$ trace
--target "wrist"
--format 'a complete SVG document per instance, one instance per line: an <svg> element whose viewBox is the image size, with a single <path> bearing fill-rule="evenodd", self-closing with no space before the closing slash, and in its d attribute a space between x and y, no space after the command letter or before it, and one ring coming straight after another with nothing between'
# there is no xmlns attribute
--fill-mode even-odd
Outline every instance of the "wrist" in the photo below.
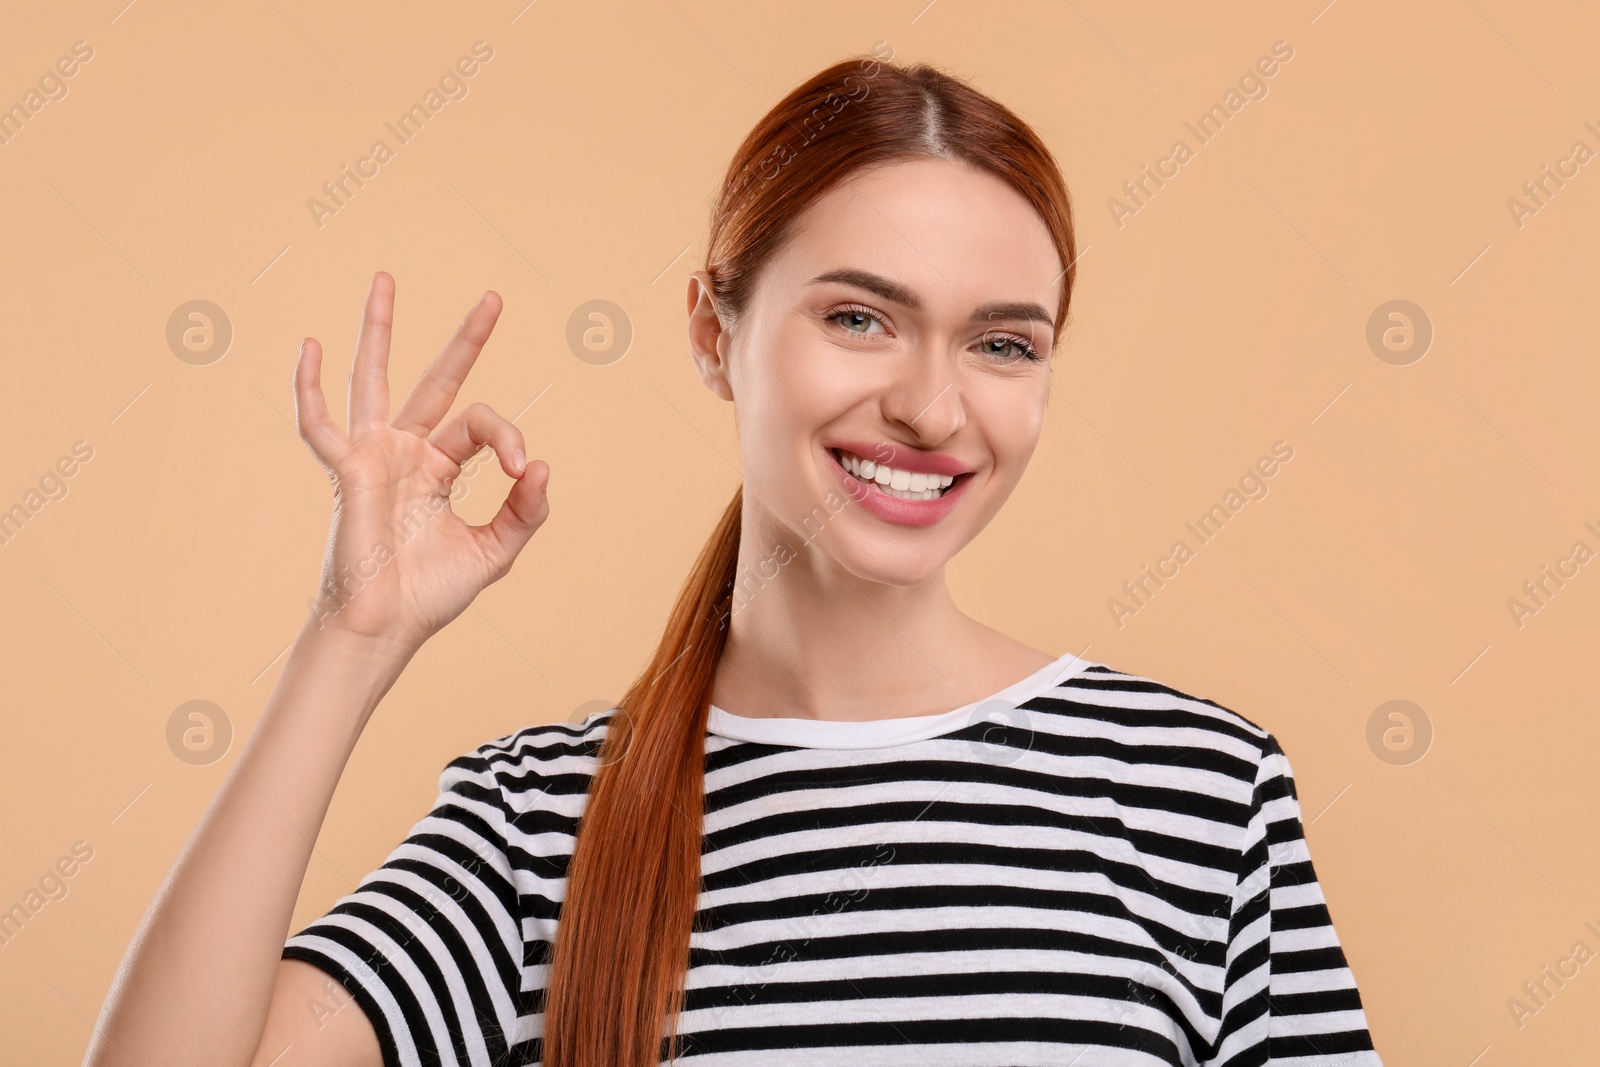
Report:
<svg viewBox="0 0 1600 1067"><path fill-rule="evenodd" d="M291 720L307 714L323 729L340 723L349 731L344 742L352 748L384 696L397 681L415 650L395 641L382 640L326 626L319 628L316 619L307 619L293 643L278 683L299 696L286 702L277 715Z"/></svg>
<svg viewBox="0 0 1600 1067"><path fill-rule="evenodd" d="M392 681L412 658L420 644L403 638L355 633L311 615L302 626L297 643L305 646L320 659L330 659L347 664L357 670L368 671Z"/></svg>

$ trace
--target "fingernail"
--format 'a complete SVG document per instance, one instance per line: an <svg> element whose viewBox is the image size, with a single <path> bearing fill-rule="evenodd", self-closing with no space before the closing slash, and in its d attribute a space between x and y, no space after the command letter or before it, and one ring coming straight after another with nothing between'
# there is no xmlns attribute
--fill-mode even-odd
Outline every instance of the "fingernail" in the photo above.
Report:
<svg viewBox="0 0 1600 1067"><path fill-rule="evenodd" d="M523 449L514 449L511 455L511 463L514 469L520 473L525 470L525 455Z"/></svg>

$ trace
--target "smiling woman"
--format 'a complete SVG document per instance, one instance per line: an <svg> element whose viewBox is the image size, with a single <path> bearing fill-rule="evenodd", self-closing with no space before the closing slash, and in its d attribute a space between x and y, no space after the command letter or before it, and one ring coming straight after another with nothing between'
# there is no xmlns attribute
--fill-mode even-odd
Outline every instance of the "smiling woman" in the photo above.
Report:
<svg viewBox="0 0 1600 1067"><path fill-rule="evenodd" d="M189 1062L270 1064L292 1046L296 1064L541 1064L547 1067L640 1067L693 1057L715 1067L942 1064L1380 1065L1306 845L1291 765L1271 731L1216 703L1079 656L1037 650L961 612L945 581L947 563L988 524L1018 484L1039 441L1077 260L1068 191L1049 149L1016 114L945 71L860 58L829 66L778 101L733 155L712 220L707 260L686 285L687 347L701 381L734 408L743 479L686 580L653 656L617 705L578 722L531 726L477 747L446 765L435 804L385 861L325 915L282 941L315 834L356 736L414 651L508 569L548 513L545 464L526 461L516 425L478 403L435 432L494 325L501 302L489 292L390 419L386 371L394 284L375 277L352 373L349 435L333 424L320 395L320 346L308 339L295 378L302 433L334 478L338 502L324 576L358 560L387 521L423 500L446 501L465 461L489 442L515 485L491 524L469 528L443 508L294 648L247 748L126 960L91 1062ZM362 1010L309 1017L304 1007L331 975ZM831 115L799 148L782 148L819 108Z"/></svg>

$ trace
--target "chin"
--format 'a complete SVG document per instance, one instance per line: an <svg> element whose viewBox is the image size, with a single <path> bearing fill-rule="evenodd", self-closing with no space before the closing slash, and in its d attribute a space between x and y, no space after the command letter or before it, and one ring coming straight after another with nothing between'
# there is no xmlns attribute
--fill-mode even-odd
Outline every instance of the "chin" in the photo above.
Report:
<svg viewBox="0 0 1600 1067"><path fill-rule="evenodd" d="M904 545L885 542L873 544L861 539L853 539L850 545L843 545L841 538L828 547L833 560L854 578L864 582L897 587L915 587L936 578L951 556L934 550L932 545L920 550L908 551Z"/></svg>

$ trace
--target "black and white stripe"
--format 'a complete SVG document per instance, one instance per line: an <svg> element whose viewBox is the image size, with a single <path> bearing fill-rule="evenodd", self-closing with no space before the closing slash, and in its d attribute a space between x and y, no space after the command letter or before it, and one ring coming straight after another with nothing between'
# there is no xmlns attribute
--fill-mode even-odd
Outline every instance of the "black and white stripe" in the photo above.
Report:
<svg viewBox="0 0 1600 1067"><path fill-rule="evenodd" d="M686 1007L680 1021L686 1059L710 1067L1039 1064L1378 1067L1363 1009L1305 845L1291 767L1273 735L1233 711L1150 680L1068 656L1030 685L1011 688L1002 723L977 713L819 725L817 746L796 743L806 724L715 715L707 740L703 885L691 944ZM434 807L378 870L285 945L283 956L307 960L337 977L375 1024L387 1066L539 1064L543 992L571 846L610 710L580 723L530 726L449 763ZM787 740L781 745L715 731L734 720ZM894 733L914 739L854 747L837 739Z"/></svg>

